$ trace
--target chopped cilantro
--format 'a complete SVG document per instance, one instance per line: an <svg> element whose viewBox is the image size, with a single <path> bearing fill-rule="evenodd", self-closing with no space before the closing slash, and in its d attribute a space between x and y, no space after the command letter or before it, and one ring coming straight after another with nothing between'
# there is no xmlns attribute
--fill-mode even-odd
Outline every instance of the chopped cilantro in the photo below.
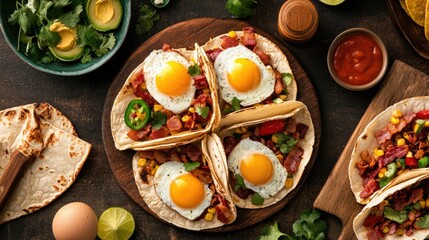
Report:
<svg viewBox="0 0 429 240"><path fill-rule="evenodd" d="M244 181L243 177L239 174L235 174L235 180L236 178L234 189L234 191L238 191L240 189L238 188L246 189L244 182Z"/></svg>
<svg viewBox="0 0 429 240"><path fill-rule="evenodd" d="M160 129L162 126L162 125L166 124L167 118L167 116L163 113L159 111L157 111L153 113L151 117L152 118L151 123L152 128L156 130Z"/></svg>
<svg viewBox="0 0 429 240"><path fill-rule="evenodd" d="M74 10L64 14L63 15L59 17L59 21L65 25L69 27L76 27L77 24L80 20L80 15L83 10L83 8L81 4L79 4Z"/></svg>
<svg viewBox="0 0 429 240"><path fill-rule="evenodd" d="M384 212L384 216L389 219L398 223L401 224L406 220L407 220L407 216L408 214L406 210L398 211L395 210L389 207L385 207Z"/></svg>
<svg viewBox="0 0 429 240"><path fill-rule="evenodd" d="M188 163L184 163L185 170L188 172L190 172L195 169L199 167L200 166L200 162L186 162Z"/></svg>
<svg viewBox="0 0 429 240"><path fill-rule="evenodd" d="M110 50L112 50L115 45L116 41L116 39L113 33L109 33L107 36L103 36L102 38L102 42L98 49L95 52L96 56L100 57L105 54Z"/></svg>
<svg viewBox="0 0 429 240"><path fill-rule="evenodd" d="M201 74L201 70L198 64L193 64L189 66L188 68L188 72L191 76L195 77L193 76L197 76Z"/></svg>
<svg viewBox="0 0 429 240"><path fill-rule="evenodd" d="M416 221L416 225L422 228L429 228L429 214L426 215L420 218L420 220Z"/></svg>
<svg viewBox="0 0 429 240"><path fill-rule="evenodd" d="M234 97L231 102L233 109L236 111L241 109L240 104L241 101L236 97Z"/></svg>
<svg viewBox="0 0 429 240"><path fill-rule="evenodd" d="M254 3L258 3L257 2L256 0L228 0L226 4L226 7L229 12L236 16L240 18L245 18L250 16L252 12L252 7Z"/></svg>
<svg viewBox="0 0 429 240"><path fill-rule="evenodd" d="M197 114L198 114L204 118L208 118L207 117L209 113L209 108L207 107L196 107L196 110Z"/></svg>
<svg viewBox="0 0 429 240"><path fill-rule="evenodd" d="M277 146L283 154L288 154L298 141L290 135L283 133L275 133L275 135L278 139L276 144L276 148Z"/></svg>
<svg viewBox="0 0 429 240"><path fill-rule="evenodd" d="M158 21L160 17L156 12L156 10L151 10L147 4L140 4L139 7L139 11L140 15L138 19L138 22L135 29L138 35L141 35L151 30L154 24L154 22Z"/></svg>
<svg viewBox="0 0 429 240"><path fill-rule="evenodd" d="M252 195L251 200L252 204L255 205L262 205L264 202L264 198L257 193L256 192Z"/></svg>

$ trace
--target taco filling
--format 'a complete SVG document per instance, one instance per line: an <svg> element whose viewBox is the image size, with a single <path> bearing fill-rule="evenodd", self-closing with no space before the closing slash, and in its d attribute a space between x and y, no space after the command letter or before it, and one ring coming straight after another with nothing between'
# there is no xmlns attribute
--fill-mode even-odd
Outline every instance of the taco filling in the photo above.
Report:
<svg viewBox="0 0 429 240"><path fill-rule="evenodd" d="M407 236L412 237L415 232L420 230L429 228L429 180L427 179L398 191L397 191L372 208L370 213L363 222L363 226L368 230L367 234L367 238L371 240L378 239L382 239L390 235L395 236Z"/></svg>
<svg viewBox="0 0 429 240"><path fill-rule="evenodd" d="M280 119L267 121L257 125L236 128L232 136L231 135L223 137L223 143L230 173L230 185L236 195L242 199L249 199L253 205L263 205L265 200L272 197L284 188L291 188L294 184L294 178L303 157L304 149L297 143L305 138L309 126L303 123L297 122L295 117L285 119Z"/></svg>
<svg viewBox="0 0 429 240"><path fill-rule="evenodd" d="M205 47L206 53L211 62L213 63L220 89L220 95L225 102L221 108L222 115L225 115L246 107L256 106L260 104L279 103L289 100L295 99L295 90L289 95L288 88L292 87L295 88L294 78L290 69L286 58L282 52L272 43L268 40L254 33L253 27L245 27L242 31L238 32L232 31L227 34L219 36L207 43Z"/></svg>
<svg viewBox="0 0 429 240"><path fill-rule="evenodd" d="M182 216L192 221L201 221L210 222L216 219L224 224L229 223L235 218L235 212L230 207L224 196L218 192L215 183L216 180L212 175L207 162L200 148L193 144L190 144L179 147L165 150L141 151L137 152L138 160L138 172L143 184L149 185L153 185L159 200ZM160 208L159 211L166 211ZM151 209L156 212L156 209Z"/></svg>
<svg viewBox="0 0 429 240"><path fill-rule="evenodd" d="M399 110L394 110L389 121L385 127L374 134L378 144L376 148L363 151L360 154L360 160L354 165L359 171L364 189L360 193L360 198L366 198L372 195L376 191L385 186L396 177L408 170L420 168L426 168L429 164L429 110L424 110L417 112L405 112L403 113Z"/></svg>
<svg viewBox="0 0 429 240"><path fill-rule="evenodd" d="M128 107L124 113L125 122L129 128L127 135L135 141L143 141L157 139L196 129L203 129L208 124L213 112L212 99L206 75L202 67L202 62L193 63L186 60L180 53L173 50L165 43L162 50L158 50L151 53L145 61L143 69L131 79L129 84L133 91L135 98L129 102Z"/></svg>

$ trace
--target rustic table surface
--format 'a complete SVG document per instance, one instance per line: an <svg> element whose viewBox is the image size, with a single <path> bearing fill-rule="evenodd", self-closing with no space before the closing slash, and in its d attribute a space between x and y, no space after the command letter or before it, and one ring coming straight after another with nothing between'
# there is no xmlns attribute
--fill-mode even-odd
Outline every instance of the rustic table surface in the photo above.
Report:
<svg viewBox="0 0 429 240"><path fill-rule="evenodd" d="M388 13L386 2L369 0L348 0L340 6L332 7L313 0L319 15L319 26L315 36L310 42L303 44L293 44L282 41L277 31L277 14L285 0L258 1L254 8L252 17L243 20L270 34L282 42L295 56L307 73L315 88L319 100L322 122L322 133L318 156L308 177L296 196L281 210L267 219L249 227L237 231L221 233L194 232L181 229L162 223L139 207L117 184L108 165L102 138L102 119L105 96L114 77L134 50L152 36L170 25L186 20L202 17L231 18L231 14L225 8L225 0L200 1L190 0L173 1L165 8L158 11L161 17L150 32L142 36L137 35L135 29L139 14L138 6L141 2L149 4L149 0L132 1L132 15L130 27L126 40L114 57L98 70L79 77L62 77L40 72L32 68L16 56L6 43L4 36L0 36L0 109L36 102L49 102L72 120L81 138L93 144L91 153L75 183L62 195L49 205L32 214L7 223L0 226L0 239L53 239L51 223L55 213L62 206L73 201L84 201L93 207L98 216L106 209L112 206L120 206L132 212L136 222L136 229L131 239L257 239L265 225L277 221L281 230L291 234L293 222L298 219L303 210L312 208L315 200L362 115L380 86L361 92L352 92L344 89L335 83L329 74L326 63L327 52L330 44L337 34L349 28L358 27L368 28L378 34L385 44L389 52L389 66L398 59L427 74L429 73L429 62L417 54L393 24ZM323 212L322 218L328 222L327 239L337 239L343 226L336 217Z"/></svg>

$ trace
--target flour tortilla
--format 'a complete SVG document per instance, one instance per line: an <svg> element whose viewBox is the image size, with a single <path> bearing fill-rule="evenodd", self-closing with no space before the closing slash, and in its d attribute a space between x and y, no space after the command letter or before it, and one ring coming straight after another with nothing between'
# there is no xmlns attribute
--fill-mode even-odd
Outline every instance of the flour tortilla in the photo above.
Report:
<svg viewBox="0 0 429 240"><path fill-rule="evenodd" d="M143 182L140 176L141 169L139 169L138 163L139 157L137 152L133 158L132 162L134 178L139 192L146 204L160 219L179 227L195 231L200 230L216 228L226 224L217 219L215 214L212 221L208 222L203 219L193 221L184 217L177 212L166 205L158 196L155 190L153 178L148 178L148 183ZM206 139L205 137L202 141L195 142L201 147L203 158L207 161L212 177L217 193L224 197L234 216L228 224L234 221L237 215L236 209L233 203L226 184L227 180L225 175L220 177L214 172L216 168L223 164L218 162L218 159L212 160L208 154Z"/></svg>
<svg viewBox="0 0 429 240"><path fill-rule="evenodd" d="M294 76L288 60L286 56L278 46L268 39L256 33L255 32L256 42L257 42L256 47L262 50L262 51L270 56L271 60L270 64L281 73L288 73ZM209 40L204 46L203 44L203 49L206 51L218 48L222 49L221 45L222 41L222 36L226 36L223 34ZM293 77L291 84L287 88L287 97L286 101L296 100L297 92L298 91L296 82L295 77ZM242 112L247 110L254 109L265 105L260 106L255 106L243 108L239 110L226 115L227 116L232 118L243 119L243 116L247 116L247 114L242 114ZM226 103L222 100L224 99L219 98L219 104L222 112L223 105ZM235 31L237 37L243 37L243 31ZM210 61L206 64L214 65ZM213 76L216 76L215 71Z"/></svg>
<svg viewBox="0 0 429 240"><path fill-rule="evenodd" d="M111 113L111 128L115 146L119 150L132 149L136 150L141 149L149 150L154 149L161 149L170 146L173 144L181 144L185 141L202 137L208 132L217 128L220 120L220 111L218 106L216 89L212 66L204 63L207 61L207 57L204 51L200 50L200 46L195 43L195 49L197 50L192 51L182 48L173 50L178 52L188 60L197 59L198 61L203 63L202 69L206 76L209 86L211 97L213 100L213 113L208 123L204 129L181 132L177 134L158 139L145 141L135 141L127 136L127 133L131 130L125 123L124 118L124 114L128 104L133 99L137 98L134 94L131 82L137 74L143 71L144 62L139 65L129 76L126 80L125 83L114 101Z"/></svg>
<svg viewBox="0 0 429 240"><path fill-rule="evenodd" d="M369 198L363 199L360 197L360 193L364 188L362 184L362 179L359 174L359 170L355 167L356 163L360 161L360 153L365 150L372 151L379 146L375 134L380 130L385 127L390 120L393 111L397 109L403 113L412 112L417 112L425 109L429 109L429 96L421 96L412 98L405 99L389 107L375 117L366 127L357 139L351 155L351 159L348 170L350 183L352 191L355 196L357 202L363 204L367 204L370 200L372 198L379 194L384 188L377 191L371 196ZM411 171L407 176L411 178L420 175L420 169L416 169ZM390 182L385 188L394 183Z"/></svg>
<svg viewBox="0 0 429 240"><path fill-rule="evenodd" d="M304 152L298 169L294 175L293 185L289 188L284 188L271 198L265 199L263 205L253 205L250 198L244 199L239 198L233 191L234 186L228 185L234 202L237 207L254 209L267 207L280 201L298 185L306 166L310 160L312 154L315 137L314 127L310 113L307 108L302 102L296 101L290 101L273 106L267 107L266 111L260 111L257 109L246 111L247 116L259 116L262 118L252 121L248 121L230 126L221 129L218 135L212 134L209 146L209 150L213 159L220 159L224 164L223 169L215 168L221 171L216 174L224 176L229 174L227 164L227 160L222 142L222 140L225 136L232 135L235 129L260 124L267 121L290 118L295 118L297 123L302 123L308 126L309 128L304 139L301 139L297 145L304 149Z"/></svg>
<svg viewBox="0 0 429 240"><path fill-rule="evenodd" d="M91 149L91 145L73 135L75 131L70 121L56 109L46 103L39 106L35 104L29 104L0 111L0 175L2 175L6 166L11 158L11 153L15 150L17 139L21 138L22 130L31 122L37 121L42 135L44 148L36 158L26 164L13 190L9 195L7 200L0 212L0 224L9 221L36 211L50 203L70 187L76 178L86 159ZM45 113L40 115L36 113Z"/></svg>
<svg viewBox="0 0 429 240"><path fill-rule="evenodd" d="M420 174L416 175L412 173L407 173L400 175L402 181L398 181L396 184L392 184L387 188L380 194L372 199L354 219L353 222L353 228L356 235L358 239L367 239L367 234L368 230L362 225L368 215L371 213L371 208L379 204L394 193L400 190L410 186L425 179L429 178L429 171L420 171ZM422 240L429 236L429 229L423 229L414 232L412 236L408 236L404 234L403 236L392 235L388 235L383 239L388 240L411 239L411 238L416 240L420 239Z"/></svg>

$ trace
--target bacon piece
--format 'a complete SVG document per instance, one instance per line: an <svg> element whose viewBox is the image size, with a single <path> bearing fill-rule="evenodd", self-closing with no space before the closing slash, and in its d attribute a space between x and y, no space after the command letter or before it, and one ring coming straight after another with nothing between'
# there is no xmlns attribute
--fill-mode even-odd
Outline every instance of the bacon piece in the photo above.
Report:
<svg viewBox="0 0 429 240"><path fill-rule="evenodd" d="M376 190L380 189L380 188L377 182L372 178L365 184L364 188L365 189L361 191L360 196L362 198L367 198L373 194Z"/></svg>
<svg viewBox="0 0 429 240"><path fill-rule="evenodd" d="M253 49L253 52L260 57L260 58L264 65L268 65L270 63L271 59L269 55L264 52L259 48L255 46Z"/></svg>
<svg viewBox="0 0 429 240"><path fill-rule="evenodd" d="M408 145L396 146L390 145L392 146L388 147L387 152L381 157L380 158L378 162L379 166L379 168L382 168L391 162L393 162L395 159L405 157L408 151Z"/></svg>
<svg viewBox="0 0 429 240"><path fill-rule="evenodd" d="M402 210L411 203L415 203L420 200L423 199L423 194L424 192L422 188L417 188L419 189L415 189L410 193L406 191L408 190L401 191L396 194L396 198L394 198L394 208L396 211L400 211Z"/></svg>
<svg viewBox="0 0 429 240"><path fill-rule="evenodd" d="M202 93L202 94L197 97L194 101L194 104L192 104L196 107L205 107L207 103L211 103L212 102L211 98L209 94Z"/></svg>
<svg viewBox="0 0 429 240"><path fill-rule="evenodd" d="M139 97L146 101L151 108L156 102L156 101L150 94L147 90L141 88L142 83L144 83L144 78L143 73L139 73L136 77L131 83L133 88L133 92L135 96Z"/></svg>
<svg viewBox="0 0 429 240"><path fill-rule="evenodd" d="M233 222L234 215L232 211L230 210L228 205L225 199L219 194L217 196L219 200L219 204L216 207L217 219L222 222L225 223L230 223L232 220Z"/></svg>
<svg viewBox="0 0 429 240"><path fill-rule="evenodd" d="M308 131L309 127L307 125L300 123L298 123L296 129L296 130L299 135L299 139L304 139L305 136L307 131Z"/></svg>
<svg viewBox="0 0 429 240"><path fill-rule="evenodd" d="M138 154L139 157L142 158L151 159L151 160L155 159L154 155L154 151L139 151Z"/></svg>
<svg viewBox="0 0 429 240"><path fill-rule="evenodd" d="M196 88L197 89L201 89L208 88L208 83L206 77L203 75L199 75L194 77L194 85Z"/></svg>
<svg viewBox="0 0 429 240"><path fill-rule="evenodd" d="M295 145L291 150L288 155L284 161L284 167L287 169L288 173L292 173L291 174L295 173L299 166L302 158L303 152L304 152L302 148Z"/></svg>
<svg viewBox="0 0 429 240"><path fill-rule="evenodd" d="M168 155L162 151L154 151L154 156L157 163L158 164L162 164L168 161L169 159L168 160Z"/></svg>
<svg viewBox="0 0 429 240"><path fill-rule="evenodd" d="M397 124L393 124L389 122L386 127L385 127L376 133L375 136L379 144L383 144L386 140L390 140L393 135L399 132L409 124L416 116L416 114L412 112L409 112L405 114L400 118L400 122Z"/></svg>
<svg viewBox="0 0 429 240"><path fill-rule="evenodd" d="M209 172L201 169L199 168L197 168L193 170L192 169L191 173L202 182L206 184L210 184L214 181L213 180Z"/></svg>
<svg viewBox="0 0 429 240"><path fill-rule="evenodd" d="M379 131L375 133L375 136L379 144L383 144L386 140L390 140L392 136L392 135L386 126L385 128L384 128Z"/></svg>
<svg viewBox="0 0 429 240"><path fill-rule="evenodd" d="M165 51L170 51L171 49L171 48L168 44L164 43L162 47L162 50Z"/></svg>
<svg viewBox="0 0 429 240"><path fill-rule="evenodd" d="M146 126L139 130L130 130L127 134L129 137L135 141L138 141L147 138L151 130L151 126L152 125L148 124Z"/></svg>
<svg viewBox="0 0 429 240"><path fill-rule="evenodd" d="M228 36L225 35L221 37L222 41L221 46L224 50L225 49L232 47L238 46L239 42L240 41L236 38L232 38Z"/></svg>
<svg viewBox="0 0 429 240"><path fill-rule="evenodd" d="M149 139L154 140L152 139L157 139L165 137L169 134L169 131L167 127L163 126L160 129L156 130L152 130L152 132L149 137Z"/></svg>
<svg viewBox="0 0 429 240"><path fill-rule="evenodd" d="M385 236L382 232L378 230L379 231L375 230L372 230L367 233L368 240L379 240L384 239L384 235Z"/></svg>
<svg viewBox="0 0 429 240"><path fill-rule="evenodd" d="M244 28L243 29L243 35L241 40L244 46L245 46L251 50L253 50L256 45L256 37L254 33L254 29L251 27L246 27Z"/></svg>
<svg viewBox="0 0 429 240"><path fill-rule="evenodd" d="M292 134L296 132L296 126L297 128L296 120L293 118L289 118L287 123L286 126L285 131Z"/></svg>
<svg viewBox="0 0 429 240"><path fill-rule="evenodd" d="M182 127L182 123L178 116L176 115L174 115L168 119L166 123L169 130L172 131L177 131L181 129Z"/></svg>
<svg viewBox="0 0 429 240"><path fill-rule="evenodd" d="M276 78L275 86L274 88L274 92L277 94L281 94L284 89L284 87L282 79L280 79Z"/></svg>
<svg viewBox="0 0 429 240"><path fill-rule="evenodd" d="M194 162L197 161L201 161L202 159L202 153L200 149L196 146L192 144L188 144L188 145L183 146L182 151L190 160Z"/></svg>
<svg viewBox="0 0 429 240"><path fill-rule="evenodd" d="M215 61L220 53L224 50L223 49L217 48L214 49L206 51L206 54L211 61L214 62L215 62Z"/></svg>
<svg viewBox="0 0 429 240"><path fill-rule="evenodd" d="M384 217L383 216L373 215L375 214L371 214L367 216L363 223L363 226L372 228L378 224L378 223L382 221Z"/></svg>
<svg viewBox="0 0 429 240"><path fill-rule="evenodd" d="M226 156L228 157L232 151L239 142L237 139L232 136L226 136L223 140L223 144L225 151Z"/></svg>

